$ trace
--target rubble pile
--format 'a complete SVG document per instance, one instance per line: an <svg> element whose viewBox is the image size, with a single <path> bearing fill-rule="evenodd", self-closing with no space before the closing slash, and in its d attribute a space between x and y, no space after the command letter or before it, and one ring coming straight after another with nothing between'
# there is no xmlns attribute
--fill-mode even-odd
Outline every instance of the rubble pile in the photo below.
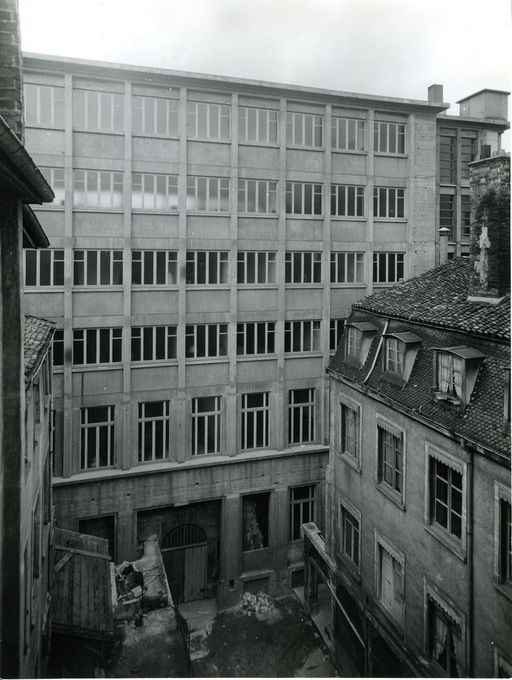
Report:
<svg viewBox="0 0 512 680"><path fill-rule="evenodd" d="M274 603L270 597L264 592L260 591L256 595L249 592L245 592L242 599L242 614L246 616L250 616L254 614L257 618L263 617L272 616L276 613L276 608Z"/></svg>

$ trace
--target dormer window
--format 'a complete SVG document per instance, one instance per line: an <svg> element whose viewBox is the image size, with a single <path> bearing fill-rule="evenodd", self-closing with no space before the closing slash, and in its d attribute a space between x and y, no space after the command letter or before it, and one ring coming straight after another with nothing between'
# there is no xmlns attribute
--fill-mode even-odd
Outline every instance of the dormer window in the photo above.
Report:
<svg viewBox="0 0 512 680"><path fill-rule="evenodd" d="M348 362L358 366L362 366L366 360L371 344L374 335L377 331L376 326L369 322L353 322L346 325L346 349L345 354Z"/></svg>
<svg viewBox="0 0 512 680"><path fill-rule="evenodd" d="M383 377L391 381L401 384L408 381L419 347L421 343L421 338L414 333L410 332L387 333L384 339L383 369L384 373Z"/></svg>
<svg viewBox="0 0 512 680"><path fill-rule="evenodd" d="M455 404L464 405L469 402L476 380L481 362L486 357L478 350L464 346L438 349L434 349L434 389L436 399L444 399Z"/></svg>

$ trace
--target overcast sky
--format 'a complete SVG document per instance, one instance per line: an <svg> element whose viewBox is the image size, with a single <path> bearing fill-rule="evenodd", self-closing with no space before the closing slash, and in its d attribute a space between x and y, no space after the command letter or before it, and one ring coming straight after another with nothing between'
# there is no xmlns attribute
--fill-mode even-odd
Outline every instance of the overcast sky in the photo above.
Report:
<svg viewBox="0 0 512 680"><path fill-rule="evenodd" d="M19 0L23 49L32 52L274 81L366 93L426 100L428 84L443 83L445 101L452 102L485 87L510 90L510 45L512 41L510 0L38 0ZM458 105L449 112L458 113Z"/></svg>

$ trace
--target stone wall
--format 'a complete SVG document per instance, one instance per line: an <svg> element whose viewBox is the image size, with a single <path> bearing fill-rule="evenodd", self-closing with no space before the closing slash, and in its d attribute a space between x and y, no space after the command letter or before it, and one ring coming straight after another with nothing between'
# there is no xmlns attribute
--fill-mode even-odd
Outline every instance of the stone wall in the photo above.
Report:
<svg viewBox="0 0 512 680"><path fill-rule="evenodd" d="M484 297L500 297L510 292L510 156L500 155L476 161L470 164L471 210L470 256L475 265L471 292L473 296Z"/></svg>
<svg viewBox="0 0 512 680"><path fill-rule="evenodd" d="M6 121L15 134L23 141L22 118L22 92L20 38L17 0L2 0L0 8L0 114Z"/></svg>

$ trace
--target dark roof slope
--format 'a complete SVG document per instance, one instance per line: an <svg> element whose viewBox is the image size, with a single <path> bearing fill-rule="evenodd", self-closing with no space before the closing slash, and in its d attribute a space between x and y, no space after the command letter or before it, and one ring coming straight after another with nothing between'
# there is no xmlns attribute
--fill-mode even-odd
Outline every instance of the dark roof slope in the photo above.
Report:
<svg viewBox="0 0 512 680"><path fill-rule="evenodd" d="M55 326L53 322L32 316L26 315L24 327L24 361L25 379L27 383L39 367L47 352L54 332Z"/></svg>
<svg viewBox="0 0 512 680"><path fill-rule="evenodd" d="M457 258L444 265L390 288L384 289L355 303L352 308L372 312L376 314L462 331L481 336L490 336L505 340L510 338L510 295L506 296L500 303L493 305L484 303L466 302L472 265L467 258Z"/></svg>

